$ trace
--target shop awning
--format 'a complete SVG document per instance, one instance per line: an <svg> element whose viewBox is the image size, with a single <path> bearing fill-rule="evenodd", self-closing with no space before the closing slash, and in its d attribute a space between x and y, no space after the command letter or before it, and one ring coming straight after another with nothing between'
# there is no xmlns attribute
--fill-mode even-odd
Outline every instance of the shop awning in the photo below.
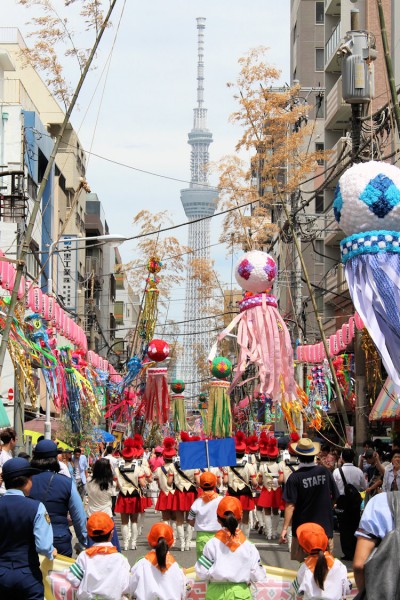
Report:
<svg viewBox="0 0 400 600"><path fill-rule="evenodd" d="M3 402L1 398L0 399L0 428L9 427L11 425L5 408L3 404Z"/></svg>
<svg viewBox="0 0 400 600"><path fill-rule="evenodd" d="M370 413L369 418L370 421L381 420L383 421L400 420L400 397L394 389L393 383L391 379L387 378L379 395Z"/></svg>
<svg viewBox="0 0 400 600"><path fill-rule="evenodd" d="M38 441L38 439L43 433L25 429L24 432L24 436L30 436L32 440L32 445L36 445ZM58 447L64 449L69 450L73 450L73 447L70 446L64 442L63 442L57 438L55 441Z"/></svg>

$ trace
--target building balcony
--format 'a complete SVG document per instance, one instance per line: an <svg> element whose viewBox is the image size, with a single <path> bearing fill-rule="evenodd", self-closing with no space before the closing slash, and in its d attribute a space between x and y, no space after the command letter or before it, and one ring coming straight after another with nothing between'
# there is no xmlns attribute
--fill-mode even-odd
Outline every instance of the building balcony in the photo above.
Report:
<svg viewBox="0 0 400 600"><path fill-rule="evenodd" d="M334 16L340 15L340 12L341 0L325 0L325 14L326 14Z"/></svg>
<svg viewBox="0 0 400 600"><path fill-rule="evenodd" d="M333 247L339 247L341 241L345 236L344 232L340 228L337 222L335 221L329 225L329 233L326 234L325 239L325 245ZM330 214L333 216L333 213Z"/></svg>
<svg viewBox="0 0 400 600"><path fill-rule="evenodd" d="M342 130L347 129L350 123L351 115L351 105L345 102L342 95L342 77L341 75L327 96L326 105L326 115L325 128L331 130Z"/></svg>
<svg viewBox="0 0 400 600"><path fill-rule="evenodd" d="M325 71L332 72L341 72L341 63L339 57L337 53L341 40L341 23L340 21L333 30L331 35L328 40L325 46Z"/></svg>
<svg viewBox="0 0 400 600"><path fill-rule="evenodd" d="M339 263L329 272L325 280L325 284L327 291L325 295L325 301L327 304L331 304L337 307L349 303L350 299L347 282L345 276L344 264Z"/></svg>
<svg viewBox="0 0 400 600"><path fill-rule="evenodd" d="M348 160L352 150L351 138L347 137L341 137L331 150L331 154L329 158L326 163L327 176L329 177L330 181L330 186L332 187L336 185L339 178L339 174L346 160ZM337 175L332 180L331 178L337 171Z"/></svg>

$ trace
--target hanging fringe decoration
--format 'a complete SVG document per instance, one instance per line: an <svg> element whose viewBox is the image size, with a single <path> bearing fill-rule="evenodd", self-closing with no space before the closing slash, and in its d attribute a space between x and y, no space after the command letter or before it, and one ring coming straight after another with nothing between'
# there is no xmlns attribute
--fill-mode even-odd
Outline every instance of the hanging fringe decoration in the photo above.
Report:
<svg viewBox="0 0 400 600"><path fill-rule="evenodd" d="M232 418L230 400L228 390L230 386L229 382L218 379L214 379L210 381L209 398L207 416L207 433L217 437L230 437L232 433Z"/></svg>
<svg viewBox="0 0 400 600"><path fill-rule="evenodd" d="M185 401L185 396L181 394L171 394L171 402L173 417L173 425L175 433L180 433L178 432L185 431L188 427L186 418Z"/></svg>
<svg viewBox="0 0 400 600"><path fill-rule="evenodd" d="M161 279L156 275L162 268L162 262L156 257L151 257L148 262L147 269L149 274L146 280L145 300L140 322L139 327L139 334L143 341L145 346L153 339L158 311L158 305L159 291L157 287Z"/></svg>
<svg viewBox="0 0 400 600"><path fill-rule="evenodd" d="M355 307L377 348L387 372L391 378L398 393L400 393L400 210L400 169L387 163L371 161L366 163L355 164L340 177L333 206L336 220L347 236L340 244L343 263L351 297Z"/></svg>
<svg viewBox="0 0 400 600"><path fill-rule="evenodd" d="M166 424L169 420L169 414L170 402L167 378L167 368L163 367L154 368L150 367L147 371L147 378L146 385L143 397L143 401L145 409L145 417L146 421L153 422L160 424Z"/></svg>
<svg viewBox="0 0 400 600"><path fill-rule="evenodd" d="M366 388L370 397L375 398L377 397L377 393L383 386L383 381L381 373L381 360L375 345L366 329L364 327L362 334L361 346L365 356Z"/></svg>
<svg viewBox="0 0 400 600"><path fill-rule="evenodd" d="M235 276L238 283L246 292L244 299L240 303L240 313L218 337L217 343L221 340L237 326L237 341L239 348L239 354L234 376L229 389L229 394L241 379L249 363L253 363L257 369L260 382L260 392L271 398L275 403L281 392L281 380L283 384L285 394L291 395L295 389L294 378L293 353L290 336L285 323L278 311L276 298L270 294L277 270L276 264L272 257L264 252L255 250L245 254L238 262L235 269ZM214 358L217 348L216 343L209 356L210 361Z"/></svg>

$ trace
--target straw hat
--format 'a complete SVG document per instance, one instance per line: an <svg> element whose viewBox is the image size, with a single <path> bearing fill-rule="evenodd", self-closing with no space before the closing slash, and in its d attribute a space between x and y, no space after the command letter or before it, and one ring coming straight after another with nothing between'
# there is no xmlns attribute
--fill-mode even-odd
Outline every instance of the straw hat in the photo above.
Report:
<svg viewBox="0 0 400 600"><path fill-rule="evenodd" d="M313 456L317 455L320 451L320 445L318 442L314 442L308 438L301 438L296 442L292 442L289 446L293 451L296 455L303 456Z"/></svg>

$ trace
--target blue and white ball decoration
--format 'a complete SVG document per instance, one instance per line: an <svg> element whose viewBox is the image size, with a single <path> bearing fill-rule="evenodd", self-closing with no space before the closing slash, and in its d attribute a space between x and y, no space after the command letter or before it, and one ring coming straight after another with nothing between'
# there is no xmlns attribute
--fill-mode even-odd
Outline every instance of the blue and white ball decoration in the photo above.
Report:
<svg viewBox="0 0 400 600"><path fill-rule="evenodd" d="M400 169L387 163L371 161L354 165L341 176L337 187L333 206L336 220L347 236L341 243L341 253L350 293L355 307L363 321L380 353L385 367L395 386L397 392L400 393L400 205Z"/></svg>

